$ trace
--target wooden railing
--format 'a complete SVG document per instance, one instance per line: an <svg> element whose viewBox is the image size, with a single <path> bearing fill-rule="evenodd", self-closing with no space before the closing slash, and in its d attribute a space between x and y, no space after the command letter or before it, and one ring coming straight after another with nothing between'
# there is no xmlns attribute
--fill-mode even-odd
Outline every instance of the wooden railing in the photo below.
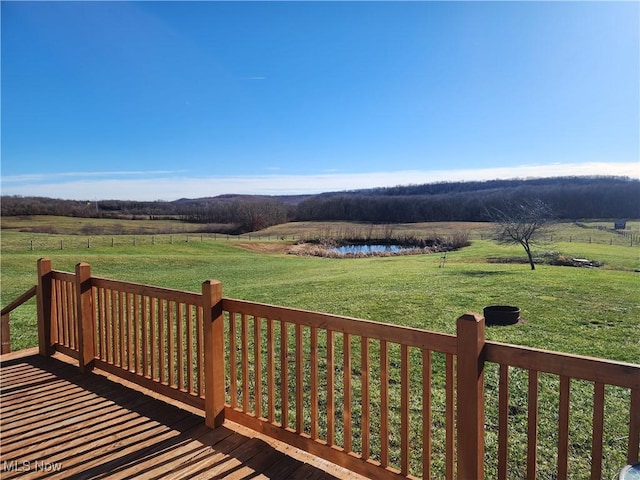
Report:
<svg viewBox="0 0 640 480"><path fill-rule="evenodd" d="M0 311L0 354L11 353L10 313L18 307L25 303L36 295L37 286L33 286Z"/></svg>
<svg viewBox="0 0 640 480"><path fill-rule="evenodd" d="M498 479L506 479L509 468L509 444L515 441L509 434L510 377L516 374L518 370L525 373L527 389L527 434L522 440L526 445L526 478L537 478L538 461L537 456L540 434L538 430L540 409L557 409L557 431L548 432L554 435L557 446L557 478L564 479L569 477L571 435L570 428L570 401L572 385L580 386L579 396L593 395L591 400L580 413L591 419L591 425L583 421L582 429L591 427L590 458L573 459L574 475L579 471L581 478L603 479L603 438L605 431L605 387L610 386L622 387L630 393L628 405L628 432L615 431L608 443L618 440L614 448L626 448L627 463L637 462L640 445L640 366L619 363L492 342L486 342L484 348L485 361L497 364L499 380L498 391L498 448L497 463ZM549 383L555 386L557 405L550 405L548 400L540 404L539 397L542 386L549 388ZM543 384L541 376L546 374L550 377ZM622 444L621 439L626 439L626 445ZM590 406L591 412L586 411Z"/></svg>
<svg viewBox="0 0 640 480"><path fill-rule="evenodd" d="M454 439L454 355L457 349L455 336L387 324L224 298L222 304L229 323L226 330L228 367L226 372L228 387L226 418L263 432L372 478L407 476L430 477L433 447L437 447L436 455L452 479L455 462ZM438 390L439 408L444 414L445 426L438 434L443 441L433 442L430 415L421 415L432 410L432 357L437 354L439 362L446 365Z"/></svg>
<svg viewBox="0 0 640 480"><path fill-rule="evenodd" d="M603 477L603 456L613 443L607 438L606 389L617 389L613 399L617 417L623 415L627 430L615 432L615 446L623 442L626 456L614 455L618 463L638 461L640 436L640 365L575 356L485 341L483 318L471 313L458 318L456 336L358 319L224 298L219 281L204 281L200 294L92 277L88 264L78 264L74 274L51 270L50 260L38 261L38 321L40 352L46 356L56 349L76 358L84 371L97 367L205 411L205 423L214 429L228 419L274 437L371 478L507 478L507 471L526 472L526 478L535 479L541 462L539 451L547 412L555 408L547 398L557 385L557 411L554 415L555 478L582 477L586 467L592 479ZM590 455L582 452L577 460L573 458L571 388L583 395L585 381L593 386L591 410L586 428L590 429ZM526 414L526 429L510 428L515 417ZM525 449L526 465L513 449ZM524 397L527 408L518 406Z"/></svg>

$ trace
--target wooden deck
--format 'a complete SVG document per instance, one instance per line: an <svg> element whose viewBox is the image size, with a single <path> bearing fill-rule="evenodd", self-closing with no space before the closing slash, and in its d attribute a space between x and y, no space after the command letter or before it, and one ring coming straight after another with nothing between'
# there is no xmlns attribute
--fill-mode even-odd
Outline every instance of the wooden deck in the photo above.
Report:
<svg viewBox="0 0 640 480"><path fill-rule="evenodd" d="M214 430L205 427L203 413L164 398L98 371L83 374L59 354L47 359L39 356L32 350L3 356L1 367L1 408L0 477L4 479L19 478L66 478L215 479L282 478L299 479L360 479L364 478L321 459L231 422Z"/></svg>

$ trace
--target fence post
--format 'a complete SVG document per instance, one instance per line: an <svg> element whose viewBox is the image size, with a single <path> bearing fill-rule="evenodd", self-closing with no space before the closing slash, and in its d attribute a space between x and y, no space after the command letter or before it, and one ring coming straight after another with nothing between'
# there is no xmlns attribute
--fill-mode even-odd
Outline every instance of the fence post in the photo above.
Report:
<svg viewBox="0 0 640 480"><path fill-rule="evenodd" d="M484 478L484 356L483 349L485 341L485 323L484 318L476 314L466 314L457 319L457 420L458 478L468 480L480 480Z"/></svg>
<svg viewBox="0 0 640 480"><path fill-rule="evenodd" d="M76 275L75 279L77 320L79 356L79 367L82 372L87 372L92 370L95 356L94 339L94 328L95 319L91 281L91 271L89 263L81 262L76 265L75 271Z"/></svg>
<svg viewBox="0 0 640 480"><path fill-rule="evenodd" d="M38 277L37 294L37 314L39 354L43 356L49 356L53 351L51 340L51 321L52 311L51 307L52 299L52 287L51 260L46 258L40 258L37 262Z"/></svg>
<svg viewBox="0 0 640 480"><path fill-rule="evenodd" d="M0 335L1 347L0 354L11 353L10 326L10 318L9 314L1 315L0 324Z"/></svg>
<svg viewBox="0 0 640 480"><path fill-rule="evenodd" d="M208 428L215 428L222 425L224 420L225 381L224 366L224 320L222 306L222 283L215 280L207 280L202 285L204 320L205 387L205 423Z"/></svg>

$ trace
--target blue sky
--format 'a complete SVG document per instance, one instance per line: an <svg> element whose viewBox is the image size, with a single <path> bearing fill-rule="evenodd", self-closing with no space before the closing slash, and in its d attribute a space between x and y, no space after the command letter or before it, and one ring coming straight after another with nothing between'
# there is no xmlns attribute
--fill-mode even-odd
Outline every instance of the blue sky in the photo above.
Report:
<svg viewBox="0 0 640 480"><path fill-rule="evenodd" d="M2 194L51 196L55 198L168 200L232 193L292 194L443 181L592 174L640 176L640 4L636 2L100 2L2 2Z"/></svg>

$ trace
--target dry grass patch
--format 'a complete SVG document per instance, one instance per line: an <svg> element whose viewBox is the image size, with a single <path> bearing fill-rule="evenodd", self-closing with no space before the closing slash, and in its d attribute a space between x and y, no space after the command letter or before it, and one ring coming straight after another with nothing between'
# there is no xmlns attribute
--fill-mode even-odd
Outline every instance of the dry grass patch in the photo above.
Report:
<svg viewBox="0 0 640 480"><path fill-rule="evenodd" d="M290 243L280 242L271 242L267 243L263 242L252 242L250 243L243 243L237 244L239 247L249 251L261 253L274 254L285 254L289 253L293 247Z"/></svg>

